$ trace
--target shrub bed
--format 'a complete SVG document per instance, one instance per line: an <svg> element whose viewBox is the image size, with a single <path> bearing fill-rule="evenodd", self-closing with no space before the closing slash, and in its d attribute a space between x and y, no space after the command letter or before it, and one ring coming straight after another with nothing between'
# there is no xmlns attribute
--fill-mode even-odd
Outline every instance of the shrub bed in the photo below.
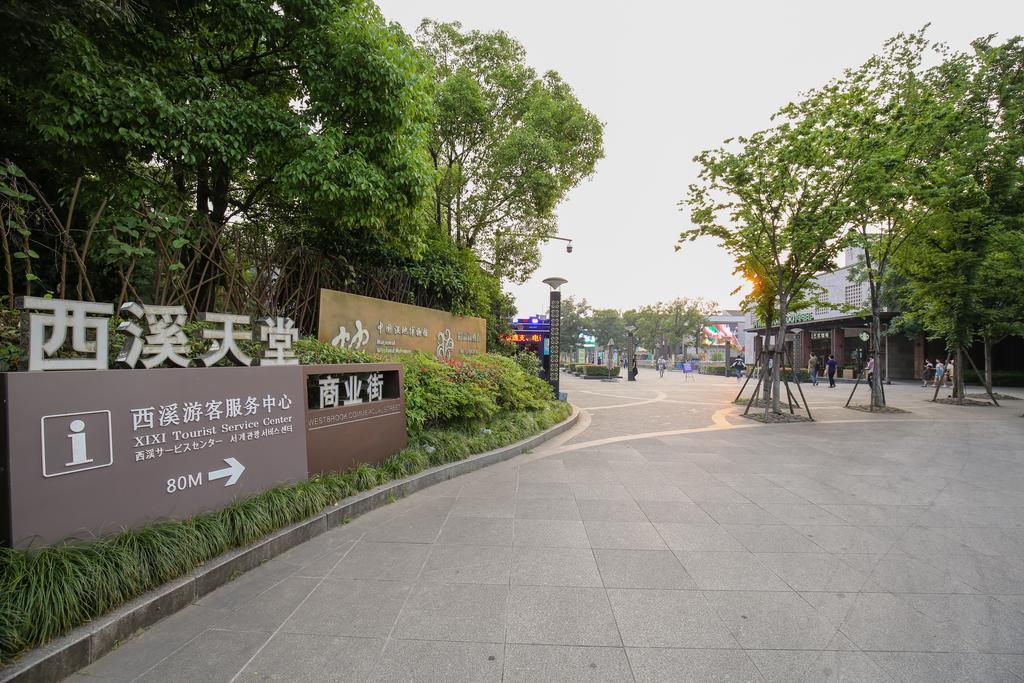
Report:
<svg viewBox="0 0 1024 683"><path fill-rule="evenodd" d="M604 365L589 364L581 366L583 372L582 377L600 377L605 378L610 377L614 378L619 376L620 372L620 368L616 366L610 369Z"/></svg>
<svg viewBox="0 0 1024 683"><path fill-rule="evenodd" d="M410 445L377 467L362 464L346 472L318 475L306 481L280 486L236 502L220 510L178 521L165 521L102 538L71 542L58 546L23 549L0 548L0 662L8 662L27 649L38 646L162 584L183 575L224 552L253 543L265 535L316 514L344 498L393 480L527 438L564 420L571 412L570 405L553 400L549 386L512 358L487 354L464 360L439 361L421 354L382 358L341 349L307 338L296 343L296 352L303 364L321 364L396 361L403 363Z"/></svg>

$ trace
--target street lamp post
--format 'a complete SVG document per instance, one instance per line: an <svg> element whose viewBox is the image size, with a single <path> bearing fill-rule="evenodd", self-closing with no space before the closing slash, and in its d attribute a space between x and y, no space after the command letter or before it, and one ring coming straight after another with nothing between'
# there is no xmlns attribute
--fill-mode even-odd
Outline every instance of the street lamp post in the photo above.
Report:
<svg viewBox="0 0 1024 683"><path fill-rule="evenodd" d="M560 293L559 288L567 282L566 278L552 277L543 280L551 289L550 295L549 316L550 327L549 340L549 365L548 380L557 399L562 399L559 386L560 374Z"/></svg>
<svg viewBox="0 0 1024 683"><path fill-rule="evenodd" d="M635 361L635 348L634 333L637 328L635 325L629 325L624 328L628 331L627 354L627 381L636 381L635 376L632 371L633 365Z"/></svg>

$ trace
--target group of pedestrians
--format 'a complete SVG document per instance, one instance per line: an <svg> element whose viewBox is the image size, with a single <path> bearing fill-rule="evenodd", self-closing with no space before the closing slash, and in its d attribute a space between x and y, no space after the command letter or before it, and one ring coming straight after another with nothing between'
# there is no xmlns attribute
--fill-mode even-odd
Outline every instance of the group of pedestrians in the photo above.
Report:
<svg viewBox="0 0 1024 683"><path fill-rule="evenodd" d="M926 359L921 378L922 380L922 387L926 387L930 385L937 387L943 386L952 387L954 383L955 373L954 361L951 359L945 364L941 359L936 358L934 363Z"/></svg>
<svg viewBox="0 0 1024 683"><path fill-rule="evenodd" d="M835 388L835 377L837 372L838 364L833 355L829 354L827 358L823 360L811 353L808 363L808 372L810 376L812 386L817 386L819 382L819 376L824 370L829 382L829 388Z"/></svg>

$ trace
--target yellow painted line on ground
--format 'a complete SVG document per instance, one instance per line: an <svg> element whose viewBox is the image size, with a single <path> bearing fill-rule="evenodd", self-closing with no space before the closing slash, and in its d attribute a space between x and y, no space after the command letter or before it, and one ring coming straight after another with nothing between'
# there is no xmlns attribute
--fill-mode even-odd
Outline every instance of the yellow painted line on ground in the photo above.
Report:
<svg viewBox="0 0 1024 683"><path fill-rule="evenodd" d="M603 410L626 407L634 407L657 402L664 401L667 396L664 392L654 392L658 394L657 398L639 400L633 403L625 403L605 406L585 407L581 407L582 410L587 411Z"/></svg>

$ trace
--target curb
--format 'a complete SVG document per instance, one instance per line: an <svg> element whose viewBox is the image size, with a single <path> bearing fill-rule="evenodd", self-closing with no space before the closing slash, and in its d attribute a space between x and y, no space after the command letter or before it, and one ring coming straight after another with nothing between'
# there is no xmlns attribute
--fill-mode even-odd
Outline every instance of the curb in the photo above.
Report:
<svg viewBox="0 0 1024 683"><path fill-rule="evenodd" d="M410 477L392 482L348 498L310 518L279 530L252 545L225 553L190 573L142 595L107 614L76 628L68 634L27 652L18 660L0 670L0 683L30 683L60 680L89 665L141 630L180 610L233 579L239 574L259 566L264 562L343 523L349 518L365 513L430 486L511 458L526 452L573 427L580 417L580 410L574 407L569 417L544 431L521 441L459 461L428 469Z"/></svg>

